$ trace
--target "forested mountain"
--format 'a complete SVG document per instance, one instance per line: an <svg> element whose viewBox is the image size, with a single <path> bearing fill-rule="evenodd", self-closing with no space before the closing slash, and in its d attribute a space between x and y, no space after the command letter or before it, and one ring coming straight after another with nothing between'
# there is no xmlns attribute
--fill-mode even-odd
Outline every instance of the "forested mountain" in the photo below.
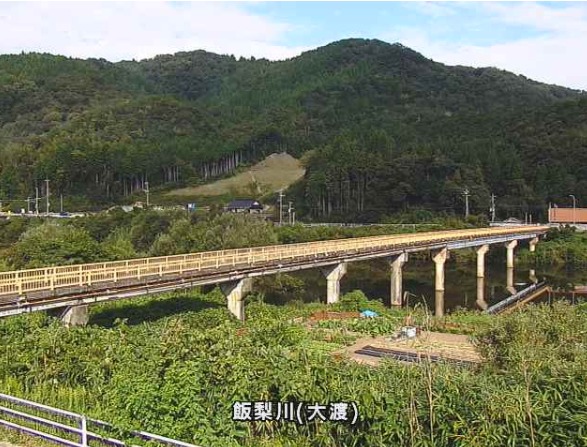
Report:
<svg viewBox="0 0 587 447"><path fill-rule="evenodd" d="M0 57L0 198L13 199L29 196L37 179L50 178L55 193L82 195L97 203L117 201L150 183L151 187L190 183L225 174L243 162L252 161L280 149L298 156L309 150L306 178L289 193L296 197L298 211L319 219L378 219L381 215L422 208L453 212L462 210L462 188L469 187L473 211L486 212L491 192L497 195L501 214L538 213L550 201L561 200L570 193L587 196L587 169L582 161L587 157L587 100L582 92L544 84L492 68L449 67L435 62L399 44L392 45L376 40L346 39L284 61L277 62L221 56L203 51L177 53L137 62L110 63L103 60L79 60L50 55L28 54Z"/></svg>

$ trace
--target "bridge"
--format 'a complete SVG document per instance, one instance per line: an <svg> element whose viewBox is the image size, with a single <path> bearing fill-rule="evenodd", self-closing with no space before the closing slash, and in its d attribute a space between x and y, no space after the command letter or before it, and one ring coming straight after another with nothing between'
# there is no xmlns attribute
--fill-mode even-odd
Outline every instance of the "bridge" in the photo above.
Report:
<svg viewBox="0 0 587 447"><path fill-rule="evenodd" d="M97 263L60 266L5 272L0 273L0 317L50 309L63 309L62 320L69 325L87 323L87 309L89 304L178 290L209 284L219 284L227 299L228 308L240 321L245 319L243 295L250 290L253 277L313 268L320 268L327 279L327 303L337 303L340 293L340 281L346 272L347 263L385 257L390 263L390 305L402 306L402 268L410 253L421 251L432 251L435 270L436 314L443 315L444 266L451 250L473 247L477 250L477 278L485 277L485 255L491 245L499 244L506 245L508 276L513 283L514 250L520 241L529 240L530 251L534 251L538 238L549 229L545 226L527 226L438 231L344 239L215 251Z"/></svg>

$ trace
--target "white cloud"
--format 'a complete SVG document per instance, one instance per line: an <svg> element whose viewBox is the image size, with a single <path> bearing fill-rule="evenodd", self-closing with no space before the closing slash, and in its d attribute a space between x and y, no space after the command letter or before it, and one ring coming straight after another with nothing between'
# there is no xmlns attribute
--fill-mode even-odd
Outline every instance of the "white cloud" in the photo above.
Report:
<svg viewBox="0 0 587 447"><path fill-rule="evenodd" d="M490 45L468 45L432 38L430 29L406 28L382 35L383 40L398 41L432 59L451 65L463 65L480 67L491 66L521 74L538 81L556 84L579 89L587 90L587 65L583 60L583 55L587 54L587 5L581 4L556 8L534 3L519 3L511 4L486 3L470 5L477 8L481 6L489 19L496 25L495 32L499 34L499 26L504 24L509 25L523 26L534 31L533 36Z"/></svg>
<svg viewBox="0 0 587 447"><path fill-rule="evenodd" d="M111 61L152 57L158 54L199 49L238 56L266 57L272 59L283 59L300 53L304 48L287 46L276 43L291 28L290 24L274 21L248 12L239 4L208 3L128 2L95 3L57 2L34 3L24 2L20 3L0 3L0 53L18 53L22 51L38 51L77 57L102 57Z"/></svg>
<svg viewBox="0 0 587 447"><path fill-rule="evenodd" d="M440 2L424 1L415 1L404 4L406 8L410 9L422 14L436 18L439 18L456 15L456 11L454 7L456 5L449 3Z"/></svg>
<svg viewBox="0 0 587 447"><path fill-rule="evenodd" d="M23 51L38 51L77 57L101 57L112 61L147 58L155 55L202 49L223 54L262 57L274 60L292 57L312 48L283 43L291 31L300 31L293 16L290 23L250 12L250 3L144 2L18 2L10 3L0 2L0 53L19 53ZM587 90L587 66L581 58L587 53L587 4L578 3L553 6L540 3L423 3L406 5L415 13L426 19L418 28L396 28L392 33L379 33L377 37L392 42L398 41L437 61L452 65L493 66L518 73L537 80ZM471 32L478 33L489 25L494 26L492 40L499 43L474 45L465 43ZM349 34L350 29L341 29L334 21L330 39L361 36ZM526 37L505 41L508 34L499 35L504 30L521 29ZM459 18L463 18L462 30L455 34ZM305 29L324 37L306 24Z"/></svg>
<svg viewBox="0 0 587 447"><path fill-rule="evenodd" d="M483 5L486 11L494 14L497 19L505 23L517 25L529 26L540 30L560 32L566 34L587 31L587 9L584 4L577 4L560 8L554 8L538 3L512 3L508 4L498 3L488 3Z"/></svg>

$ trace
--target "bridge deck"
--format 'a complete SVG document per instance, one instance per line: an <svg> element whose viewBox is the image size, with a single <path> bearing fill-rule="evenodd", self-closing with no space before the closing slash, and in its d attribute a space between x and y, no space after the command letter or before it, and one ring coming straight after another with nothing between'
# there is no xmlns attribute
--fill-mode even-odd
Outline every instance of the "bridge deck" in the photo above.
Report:
<svg viewBox="0 0 587 447"><path fill-rule="evenodd" d="M74 299L90 298L102 294L110 294L113 290L131 293L138 288L147 289L164 289L178 283L189 285L223 282L244 277L320 266L340 262L380 257L404 251L418 251L444 246L467 246L498 242L509 239L531 238L546 231L547 227L534 226L528 227L471 229L379 236L227 250L99 263L60 266L0 273L0 316L22 312L34 305L45 303L50 307L57 307Z"/></svg>

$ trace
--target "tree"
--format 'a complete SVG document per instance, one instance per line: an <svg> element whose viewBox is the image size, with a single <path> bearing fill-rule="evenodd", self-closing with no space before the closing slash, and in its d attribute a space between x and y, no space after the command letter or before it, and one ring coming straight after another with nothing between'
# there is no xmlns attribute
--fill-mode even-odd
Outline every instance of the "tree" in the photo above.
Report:
<svg viewBox="0 0 587 447"><path fill-rule="evenodd" d="M55 265L64 265L93 262L104 260L104 255L98 242L93 239L87 231L54 221L50 221L28 230L20 237L19 241L10 248L8 254L8 261L14 269L33 268Z"/></svg>

